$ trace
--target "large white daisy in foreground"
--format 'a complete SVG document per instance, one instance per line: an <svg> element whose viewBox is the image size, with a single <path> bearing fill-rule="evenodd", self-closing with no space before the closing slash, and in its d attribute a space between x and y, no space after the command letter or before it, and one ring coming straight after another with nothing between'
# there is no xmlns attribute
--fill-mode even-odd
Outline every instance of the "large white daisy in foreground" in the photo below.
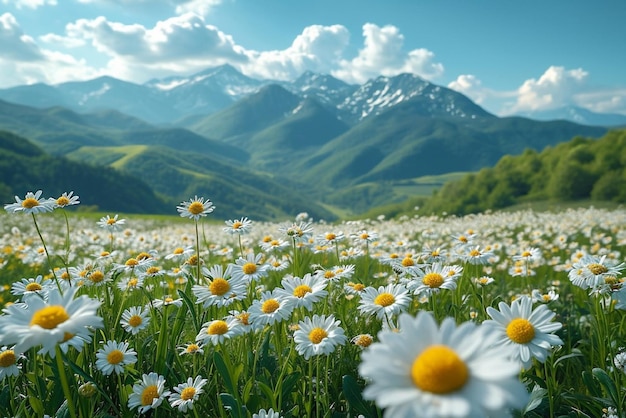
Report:
<svg viewBox="0 0 626 418"><path fill-rule="evenodd" d="M552 333L562 328L562 324L552 320L556 314L545 305L540 305L533 311L532 300L528 297L524 296L512 302L511 307L504 302L498 303L499 311L491 307L486 308L487 313L492 319L483 322L483 326L490 328L497 336L496 344L501 347L512 348L513 358L519 361L523 368L531 367L533 357L544 363L552 346L562 345L563 341L557 336Z"/></svg>
<svg viewBox="0 0 626 418"><path fill-rule="evenodd" d="M380 341L369 346L363 353L359 373L370 382L363 392L364 399L374 400L379 408L383 408L385 418L448 417L481 417L486 416L501 417L510 415L510 408L519 409L526 405L528 394L524 386L517 378L520 369L518 363L512 360L507 350L493 344L494 340L484 329L468 321L457 327L453 318L446 318L439 327L430 312L421 311L416 318L403 313L398 318L399 332L384 330L377 335Z"/></svg>
<svg viewBox="0 0 626 418"><path fill-rule="evenodd" d="M4 315L0 316L0 345L14 345L15 352L22 353L33 347L43 346L43 352L49 352L54 358L55 346L76 336L80 336L87 340L94 329L103 327L103 320L96 312L101 303L84 295L74 298L77 288L66 289L62 295L57 288L51 288L47 300L37 297L26 298L24 302L11 305L3 310Z"/></svg>

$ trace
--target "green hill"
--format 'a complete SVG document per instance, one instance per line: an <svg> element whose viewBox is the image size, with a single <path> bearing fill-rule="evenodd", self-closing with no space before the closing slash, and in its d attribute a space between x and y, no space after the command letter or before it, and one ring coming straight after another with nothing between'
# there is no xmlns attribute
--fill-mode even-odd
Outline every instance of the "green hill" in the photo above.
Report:
<svg viewBox="0 0 626 418"><path fill-rule="evenodd" d="M83 206L90 206L105 211L132 213L167 213L172 211L171 204L159 199L144 182L136 178L107 167L97 167L46 154L34 144L26 139L6 131L0 131L0 200L6 203L14 202L14 195L22 196L29 191L43 190L47 197L58 196L62 193L72 191L79 196Z"/></svg>
<svg viewBox="0 0 626 418"><path fill-rule="evenodd" d="M534 201L567 202L580 200L626 202L626 130L614 130L597 140L589 138L577 137L569 141L548 147L540 152L529 149L519 156L505 156L492 168L485 168L456 181L448 183L422 206L421 212L427 214L444 212L462 214L480 212L489 209L500 209L511 205Z"/></svg>

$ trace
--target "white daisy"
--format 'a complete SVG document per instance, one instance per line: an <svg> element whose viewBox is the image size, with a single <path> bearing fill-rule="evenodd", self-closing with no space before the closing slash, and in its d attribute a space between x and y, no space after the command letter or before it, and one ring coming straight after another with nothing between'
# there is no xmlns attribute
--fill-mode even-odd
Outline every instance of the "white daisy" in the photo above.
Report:
<svg viewBox="0 0 626 418"><path fill-rule="evenodd" d="M248 253L245 258L239 257L234 264L229 264L228 268L230 269L232 277L236 279L241 279L246 283L250 283L268 275L268 264L262 263L263 255L262 253L255 254L253 253Z"/></svg>
<svg viewBox="0 0 626 418"><path fill-rule="evenodd" d="M276 292L284 297L293 299L295 303L295 308L304 307L310 311L313 309L313 304L320 301L329 294L325 289L327 286L327 282L317 276L313 276L308 272L303 278L287 275L281 282L283 288L276 289Z"/></svg>
<svg viewBox="0 0 626 418"><path fill-rule="evenodd" d="M312 319L308 317L298 323L299 327L294 334L294 340L297 352L307 360L313 356L322 355L327 355L333 352L337 345L344 345L347 339L342 328L339 326L340 321L335 319L334 315L327 317L323 315L322 316L314 315Z"/></svg>
<svg viewBox="0 0 626 418"><path fill-rule="evenodd" d="M196 304L202 304L206 308L214 305L220 307L229 305L233 302L245 298L247 294L247 286L242 277L230 277L230 267L224 272L221 265L214 265L206 273L209 277L209 283L206 285L193 285L192 290L197 299Z"/></svg>
<svg viewBox="0 0 626 418"><path fill-rule="evenodd" d="M424 270L420 269L411 270L410 273L415 278L406 284L407 288L412 291L416 295L429 295L438 292L442 289L454 290L457 286L456 279L458 275L452 274L448 274L449 269L440 263L433 263Z"/></svg>
<svg viewBox="0 0 626 418"><path fill-rule="evenodd" d="M121 318L120 323L125 330L133 335L137 334L148 326L150 322L149 310L145 309L140 306L134 306L125 310L122 314Z"/></svg>
<svg viewBox="0 0 626 418"><path fill-rule="evenodd" d="M44 349L54 355L56 345L66 340L67 336L89 335L93 328L103 328L103 319L96 314L101 302L84 295L74 298L77 288L68 288L62 295L57 288L50 288L47 301L37 297L27 298L24 303L10 305L4 309L4 315L0 316L0 341L6 345L15 344L15 352L25 352L32 347L42 345Z"/></svg>
<svg viewBox="0 0 626 418"><path fill-rule="evenodd" d="M378 336L380 342L374 343L363 351L359 372L369 383L363 392L363 398L375 401L378 407L383 408L385 418L446 417L480 417L485 416L502 417L510 415L509 408L521 408L526 405L528 394L524 386L518 379L519 365L508 357L508 352L495 344L483 328L467 322L457 327L453 318L446 318L439 327L430 312L422 311L414 318L408 314L401 314L398 320L399 332L384 330Z"/></svg>
<svg viewBox="0 0 626 418"><path fill-rule="evenodd" d="M280 322L288 319L291 315L295 306L295 301L291 298L287 298L281 295L276 291L266 291L261 294L260 300L254 300L252 306L248 309L249 317L249 322L255 326L261 328L266 325L271 325L276 322Z"/></svg>
<svg viewBox="0 0 626 418"><path fill-rule="evenodd" d="M483 322L483 326L490 328L497 337L496 344L500 347L505 347L512 349L511 354L515 360L519 361L523 368L527 368L531 365L534 358L544 363L552 346L562 345L563 341L557 336L552 333L562 328L562 324L557 322L551 322L556 314L548 309L547 305L540 305L533 310L532 301L529 297L523 296L513 301L510 306L503 302L498 305L499 311L488 306L486 312L492 319Z"/></svg>
<svg viewBox="0 0 626 418"><path fill-rule="evenodd" d="M282 418L282 417L278 411L274 411L271 407L269 410L261 409L259 412L252 415L252 418Z"/></svg>
<svg viewBox="0 0 626 418"><path fill-rule="evenodd" d="M586 254L578 261L572 264L572 268L568 273L570 281L575 285L583 289L595 289L605 284L608 278L615 278L620 276L622 270L626 268L626 263L617 264L613 261L609 259L604 255L600 257Z"/></svg>
<svg viewBox="0 0 626 418"><path fill-rule="evenodd" d="M233 317L228 317L222 320L214 320L204 323L196 337L196 341L205 344L211 343L213 345L217 345L223 343L226 339L230 339L243 334L244 330L243 328L237 319Z"/></svg>
<svg viewBox="0 0 626 418"><path fill-rule="evenodd" d="M52 211L55 207L55 201L52 199L41 199L42 191L38 190L36 193L28 192L23 200L16 196L15 197L16 202L11 204L6 204L3 208L9 213L30 213L34 214L48 212Z"/></svg>
<svg viewBox="0 0 626 418"><path fill-rule="evenodd" d="M170 405L174 408L178 408L179 411L184 413L194 408L194 403L203 392L203 387L208 381L207 379L203 379L200 375L194 379L189 377L186 383L182 383L173 388L173 392L169 396Z"/></svg>
<svg viewBox="0 0 626 418"><path fill-rule="evenodd" d="M100 227L111 232L119 230L121 226L125 224L125 219L119 219L117 213L112 219L108 214L106 217L102 217L97 223Z"/></svg>
<svg viewBox="0 0 626 418"><path fill-rule="evenodd" d="M19 281L12 284L11 289L11 294L22 297L22 298L31 296L32 295L37 295L41 296L45 298L47 293L51 286L56 286L53 282L48 280L44 280L42 275L38 275L37 277L33 278L24 278Z"/></svg>
<svg viewBox="0 0 626 418"><path fill-rule="evenodd" d="M170 392L165 390L165 378L153 372L147 374L143 374L141 381L134 384L133 388L133 392L130 396L128 402L129 409L138 408L138 412L142 414L147 412L151 409L155 409L160 406L164 398L170 395Z"/></svg>
<svg viewBox="0 0 626 418"><path fill-rule="evenodd" d="M197 221L201 217L205 216L213 211L215 207L209 199L204 200L204 198L196 196L188 201L182 202L178 207L177 205L177 210L181 217L187 217L193 219Z"/></svg>
<svg viewBox="0 0 626 418"><path fill-rule="evenodd" d="M204 351L201 345L194 343L189 343L182 347L179 347L181 356L184 355L191 354L189 355L196 354L200 354L200 355L204 353Z"/></svg>
<svg viewBox="0 0 626 418"><path fill-rule="evenodd" d="M73 191L68 192L64 192L61 196L54 200L55 206L55 207L59 208L63 208L69 206L76 205L80 203L79 198L79 196L75 196L73 195Z"/></svg>
<svg viewBox="0 0 626 418"><path fill-rule="evenodd" d="M109 375L114 372L119 375L124 372L125 365L133 364L137 362L137 353L133 350L128 350L129 344L126 342L107 341L107 343L100 349L96 352L96 367L105 375Z"/></svg>
<svg viewBox="0 0 626 418"><path fill-rule="evenodd" d="M0 382L3 381L5 377L16 376L19 374L20 368L19 360L25 357L24 356L16 353L13 348L9 348L6 346L0 347Z"/></svg>
<svg viewBox="0 0 626 418"><path fill-rule="evenodd" d="M238 220L231 220L225 221L226 227L223 228L223 231L232 235L237 234L241 235L246 234L250 232L252 226L252 222L247 217L243 217Z"/></svg>
<svg viewBox="0 0 626 418"><path fill-rule="evenodd" d="M404 286L397 284L390 284L386 286L381 286L377 289L372 287L367 287L361 294L361 300L358 308L363 314L374 315L379 319L385 319L390 320L392 316L399 314L407 309L411 301L408 291Z"/></svg>

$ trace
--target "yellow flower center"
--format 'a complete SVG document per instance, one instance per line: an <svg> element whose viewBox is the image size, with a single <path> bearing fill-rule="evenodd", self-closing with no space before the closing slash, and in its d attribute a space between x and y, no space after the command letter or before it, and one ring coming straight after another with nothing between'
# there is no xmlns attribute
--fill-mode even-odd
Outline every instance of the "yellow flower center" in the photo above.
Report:
<svg viewBox="0 0 626 418"><path fill-rule="evenodd" d="M521 256L525 258L531 257L531 255L532 255L530 251L526 251L522 252Z"/></svg>
<svg viewBox="0 0 626 418"><path fill-rule="evenodd" d="M102 257L108 257L110 254L110 252L106 251L102 251L100 255Z"/></svg>
<svg viewBox="0 0 626 418"><path fill-rule="evenodd" d="M92 282L97 283L101 282L104 278L104 275L101 271L97 270L96 270L89 275L89 278Z"/></svg>
<svg viewBox="0 0 626 418"><path fill-rule="evenodd" d="M38 283L32 282L25 286L25 290L28 291L33 292L42 290L42 286Z"/></svg>
<svg viewBox="0 0 626 418"><path fill-rule="evenodd" d="M325 278L327 279L331 279L337 275L332 271L328 270L327 270L324 275Z"/></svg>
<svg viewBox="0 0 626 418"><path fill-rule="evenodd" d="M17 359L13 350L6 350L1 353L0 354L0 367L5 368L13 365L16 363Z"/></svg>
<svg viewBox="0 0 626 418"><path fill-rule="evenodd" d="M380 294L374 299L374 303L379 306L386 307L391 305L395 302L395 298L392 294L388 293L385 292Z"/></svg>
<svg viewBox="0 0 626 418"><path fill-rule="evenodd" d="M230 285L227 280L226 280L222 278L216 278L209 284L209 289L213 295L220 296L224 295L226 293L230 290Z"/></svg>
<svg viewBox="0 0 626 418"><path fill-rule="evenodd" d="M444 279L442 275L438 273L432 272L430 272L424 276L422 280L423 284L430 287L431 288L438 288L444 283Z"/></svg>
<svg viewBox="0 0 626 418"><path fill-rule="evenodd" d="M468 241L467 237L463 235L461 235L458 239L459 241L463 243L467 243Z"/></svg>
<svg viewBox="0 0 626 418"><path fill-rule="evenodd" d="M216 320L211 323L206 332L210 335L222 335L227 333L228 331L228 325L225 321L221 320Z"/></svg>
<svg viewBox="0 0 626 418"><path fill-rule="evenodd" d="M110 219L107 219L107 225L114 225L116 223L116 219L112 218L108 218Z"/></svg>
<svg viewBox="0 0 626 418"><path fill-rule="evenodd" d="M239 221L235 221L232 226L233 229L236 230L240 229L243 225L243 223Z"/></svg>
<svg viewBox="0 0 626 418"><path fill-rule="evenodd" d="M192 344L194 343L191 344L190 343L186 349L186 352L189 353L194 353L198 351L200 347L196 344Z"/></svg>
<svg viewBox="0 0 626 418"><path fill-rule="evenodd" d="M331 241L335 239L336 239L336 235L333 233L327 233L325 238L327 239L325 240Z"/></svg>
<svg viewBox="0 0 626 418"><path fill-rule="evenodd" d="M197 201L194 201L189 205L188 210L191 214L196 215L198 215L204 212L204 206L201 202Z"/></svg>
<svg viewBox="0 0 626 418"><path fill-rule="evenodd" d="M248 312L244 312L237 315L236 316L237 319L244 325L249 325L249 314Z"/></svg>
<svg viewBox="0 0 626 418"><path fill-rule="evenodd" d="M402 266L407 267L414 266L415 262L414 261L411 257L405 257L402 261Z"/></svg>
<svg viewBox="0 0 626 418"><path fill-rule="evenodd" d="M146 387L143 391L141 396L141 400L142 406L144 406L151 405L154 399L159 397L157 385L151 385Z"/></svg>
<svg viewBox="0 0 626 418"><path fill-rule="evenodd" d="M280 306L279 302L275 299L269 299L265 301L264 301L261 307L262 312L267 314L275 312Z"/></svg>
<svg viewBox="0 0 626 418"><path fill-rule="evenodd" d="M107 362L114 365L118 364L123 361L124 355L120 350L116 349L113 349L107 356Z"/></svg>
<svg viewBox="0 0 626 418"><path fill-rule="evenodd" d="M159 267L151 266L153 267L149 267L146 272L149 276L150 275L158 273L160 271Z"/></svg>
<svg viewBox="0 0 626 418"><path fill-rule="evenodd" d="M319 344L322 340L328 336L328 334L324 329L317 327L311 330L308 336L310 341L314 344Z"/></svg>
<svg viewBox="0 0 626 418"><path fill-rule="evenodd" d="M177 248L173 251L173 255L174 254L178 255L183 254L184 250L183 248L179 247Z"/></svg>
<svg viewBox="0 0 626 418"><path fill-rule="evenodd" d="M22 201L22 207L27 209L31 209L34 207L39 206L39 201L36 199L32 198L28 198Z"/></svg>
<svg viewBox="0 0 626 418"><path fill-rule="evenodd" d="M414 384L421 390L437 394L445 394L453 392L462 388L469 378L469 372L466 365L456 352L444 345L434 345L425 349L414 361L411 370L411 377Z"/></svg>
<svg viewBox="0 0 626 418"><path fill-rule="evenodd" d="M130 267L134 267L138 265L139 263L137 259L133 258L129 258L125 263L126 266Z"/></svg>
<svg viewBox="0 0 626 418"><path fill-rule="evenodd" d="M66 342L74 338L75 334L69 333L70 332L66 332L64 333L64 337L62 341L62 342Z"/></svg>
<svg viewBox="0 0 626 418"><path fill-rule="evenodd" d="M588 265L588 269L595 275L599 275L608 272L608 270L604 265L597 263L593 263Z"/></svg>
<svg viewBox="0 0 626 418"><path fill-rule="evenodd" d="M193 399L196 393L196 389L193 387L187 387L181 391L181 399L186 401L189 400Z"/></svg>
<svg viewBox="0 0 626 418"><path fill-rule="evenodd" d="M362 233L360 236L361 239L366 240L369 238L369 234L367 233Z"/></svg>
<svg viewBox="0 0 626 418"><path fill-rule="evenodd" d="M373 341L372 337L366 334L361 334L363 335L359 335L354 341L354 344L359 346L363 348L368 347Z"/></svg>
<svg viewBox="0 0 626 418"><path fill-rule="evenodd" d="M364 290L365 288L365 286L364 285L360 283L355 283L357 284L353 284L352 287L354 290L360 292Z"/></svg>
<svg viewBox="0 0 626 418"><path fill-rule="evenodd" d="M312 288L305 284L303 284L296 287L293 292L293 295L299 298L303 298L307 293L311 293L312 292Z"/></svg>
<svg viewBox="0 0 626 418"><path fill-rule="evenodd" d="M187 261L187 264L192 265L194 266L198 264L198 259L197 255L193 255L189 257Z"/></svg>
<svg viewBox="0 0 626 418"><path fill-rule="evenodd" d="M70 202L70 200L65 196L60 196L56 201L57 205L61 206L65 206L69 204Z"/></svg>
<svg viewBox="0 0 626 418"><path fill-rule="evenodd" d="M131 278L128 282L128 287L131 288L136 287L138 284L138 279L136 278Z"/></svg>
<svg viewBox="0 0 626 418"><path fill-rule="evenodd" d="M66 321L70 318L63 306L57 305L48 306L41 309L34 313L30 323L30 326L37 325L45 329L54 329L60 324Z"/></svg>
<svg viewBox="0 0 626 418"><path fill-rule="evenodd" d="M245 273L243 274L249 275L253 274L257 271L257 267L256 264L249 262L247 263L245 263L242 267L242 271Z"/></svg>
<svg viewBox="0 0 626 418"><path fill-rule="evenodd" d="M528 343L533 340L535 334L535 330L533 326L527 319L521 318L516 318L511 321L506 328L506 332L510 339L514 342L520 344L524 344Z"/></svg>
<svg viewBox="0 0 626 418"><path fill-rule="evenodd" d="M136 327L140 326L143 322L143 320L141 316L139 315L134 315L129 318L128 323L131 327Z"/></svg>
<svg viewBox="0 0 626 418"><path fill-rule="evenodd" d="M70 280L71 276L70 275L67 271L63 271L61 275L61 279L66 280Z"/></svg>
<svg viewBox="0 0 626 418"><path fill-rule="evenodd" d="M476 249L472 249L469 253L470 256L473 257L477 257L481 255L481 253L480 251Z"/></svg>

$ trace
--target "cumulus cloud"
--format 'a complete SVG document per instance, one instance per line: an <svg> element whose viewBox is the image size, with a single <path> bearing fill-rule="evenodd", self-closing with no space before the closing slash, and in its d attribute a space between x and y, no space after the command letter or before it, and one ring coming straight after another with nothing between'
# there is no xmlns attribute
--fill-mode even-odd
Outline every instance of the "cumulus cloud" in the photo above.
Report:
<svg viewBox="0 0 626 418"><path fill-rule="evenodd" d="M214 26L206 24L201 16L191 13L185 14L157 22L153 28L147 28L138 24L128 25L116 22L111 22L102 16L95 19L81 19L66 26L67 37L71 39L81 39L89 41L96 50L109 56L109 70L115 71L116 76L132 80L139 80L147 75L169 72L182 72L186 73L222 64L227 62L241 65L249 59L244 49L235 43L232 37L224 33Z"/></svg>
<svg viewBox="0 0 626 418"><path fill-rule="evenodd" d="M447 87L463 94L469 97L475 102L479 104L483 103L488 94L488 90L483 86L481 81L476 76L469 74L465 74L457 76L457 79L449 83Z"/></svg>
<svg viewBox="0 0 626 418"><path fill-rule="evenodd" d="M560 66L551 66L537 79L527 79L517 90L517 100L506 111L506 113L513 113L552 109L576 103L575 96L585 91L587 79L589 74L581 68L568 70Z"/></svg>
<svg viewBox="0 0 626 418"><path fill-rule="evenodd" d="M282 80L295 78L307 70L328 73L336 66L349 42L349 32L343 25L324 26L314 25L305 28L301 34L297 36L289 48L282 50L265 51L261 52L253 51L248 51L247 54L250 58L250 62L242 67L242 71L250 76L262 78L278 79Z"/></svg>
<svg viewBox="0 0 626 418"><path fill-rule="evenodd" d="M39 7L47 5L57 5L57 0L2 0L2 4L7 4L15 6L18 9L27 8L35 10Z"/></svg>
<svg viewBox="0 0 626 418"><path fill-rule="evenodd" d="M43 59L43 54L33 39L29 36L25 35L14 16L9 13L4 13L0 18L0 60L6 61L10 60L23 61L39 61Z"/></svg>
<svg viewBox="0 0 626 418"><path fill-rule="evenodd" d="M392 76L402 73L411 73L419 75L427 79L437 78L443 74L444 66L434 60L434 53L426 49L421 48L412 50L407 53L403 51L404 37L396 26L388 25L381 27L371 23L367 23L363 27L364 46L359 52L357 56L350 60L340 60L339 69L333 71L333 75L348 82L362 83L370 79L381 75Z"/></svg>

